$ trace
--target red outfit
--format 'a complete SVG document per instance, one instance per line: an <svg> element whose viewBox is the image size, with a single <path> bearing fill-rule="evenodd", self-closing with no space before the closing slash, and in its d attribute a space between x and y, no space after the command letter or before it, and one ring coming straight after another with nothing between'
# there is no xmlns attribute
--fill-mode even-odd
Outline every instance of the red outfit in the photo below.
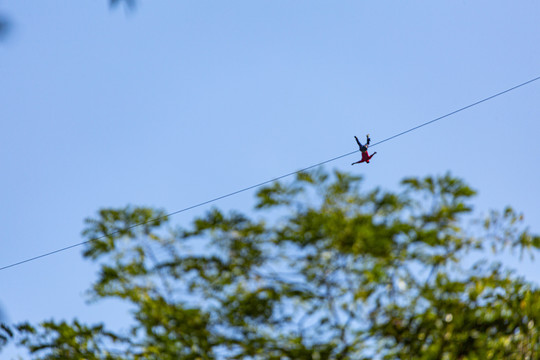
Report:
<svg viewBox="0 0 540 360"><path fill-rule="evenodd" d="M363 152L362 153L362 160L356 163L359 163L364 162L369 163L369 161L374 155L375 154L369 155L367 151Z"/></svg>

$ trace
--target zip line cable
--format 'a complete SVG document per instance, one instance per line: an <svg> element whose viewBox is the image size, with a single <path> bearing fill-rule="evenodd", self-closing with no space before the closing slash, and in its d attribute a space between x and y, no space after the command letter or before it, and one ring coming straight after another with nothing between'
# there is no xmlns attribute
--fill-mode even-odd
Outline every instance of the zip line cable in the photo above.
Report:
<svg viewBox="0 0 540 360"><path fill-rule="evenodd" d="M127 228L127 230L140 226L184 212L227 198L238 194L282 179L323 165L353 154L359 152L356 150L351 152L326 160L299 170L282 175L241 189L188 207L175 211L157 218L151 219L145 222L135 224ZM515 86L458 109L439 117L382 140L369 146L372 147L396 138L418 129L485 102L531 83L540 79L540 76ZM102 239L107 236L111 236L116 234L121 230L118 230L103 236L78 243L20 261L1 267L0 271L30 262L84 245L93 241Z"/></svg>

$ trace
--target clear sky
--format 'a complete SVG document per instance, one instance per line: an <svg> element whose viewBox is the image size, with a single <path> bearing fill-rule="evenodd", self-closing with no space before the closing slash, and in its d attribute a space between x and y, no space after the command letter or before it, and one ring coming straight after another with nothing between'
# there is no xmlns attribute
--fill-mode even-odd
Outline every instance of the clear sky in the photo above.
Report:
<svg viewBox="0 0 540 360"><path fill-rule="evenodd" d="M369 132L376 142L540 75L540 2L536 1L384 1L252 1L139 1L135 11L108 8L108 1L37 0L31 1L0 1L0 13L11 22L11 31L0 45L0 267L82 241L83 220L103 207L121 207L129 204L155 206L171 212L355 150L354 134L362 138ZM373 148L378 152L371 164L351 167L359 154L335 161L326 167L365 175L367 188L378 186L395 190L402 177L453 173L480 192L474 203L478 214L510 205L525 214L525 221L532 230L540 234L540 80L525 87ZM0 304L12 322L78 318L92 323L104 320L114 328L122 328L126 318L122 307L112 301L87 306L85 294L97 268L82 259L80 247L0 272ZM516 257L508 262L529 279L539 283L540 259L536 263ZM251 210L253 191L213 204L223 209ZM182 224L205 211L208 206L171 218L173 224Z"/></svg>

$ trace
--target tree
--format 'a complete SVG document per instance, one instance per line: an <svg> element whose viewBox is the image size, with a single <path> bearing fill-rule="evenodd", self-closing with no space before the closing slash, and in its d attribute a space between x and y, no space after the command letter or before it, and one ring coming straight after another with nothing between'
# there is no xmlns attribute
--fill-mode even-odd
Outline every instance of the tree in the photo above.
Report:
<svg viewBox="0 0 540 360"><path fill-rule="evenodd" d="M163 211L145 208L102 209L97 218L87 220L85 258L98 262L101 270L90 291L93 298L120 298L134 309L130 333L119 334L105 328L103 324L92 325L50 321L37 326L22 324L17 327L18 341L38 359L459 359L537 359L540 354L540 292L537 285L526 281L487 256L488 251L500 253L508 249L531 255L540 248L540 238L524 229L522 217L511 209L492 213L483 221L475 220L470 201L476 193L461 180L448 174L440 177L408 178L402 181L402 191L362 190L360 177L338 172L331 175L320 171L300 174L291 184L275 183L258 191L254 217L236 212L226 214L216 208L196 220L187 228L172 228Z"/></svg>

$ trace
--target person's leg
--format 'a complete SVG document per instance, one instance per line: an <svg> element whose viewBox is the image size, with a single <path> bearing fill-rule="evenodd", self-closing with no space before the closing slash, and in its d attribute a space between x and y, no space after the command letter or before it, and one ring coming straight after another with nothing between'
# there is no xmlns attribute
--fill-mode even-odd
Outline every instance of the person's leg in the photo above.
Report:
<svg viewBox="0 0 540 360"><path fill-rule="evenodd" d="M362 146L357 137L355 136L354 136L357 143L360 148L362 147Z"/></svg>
<svg viewBox="0 0 540 360"><path fill-rule="evenodd" d="M364 162L364 159L361 160L356 162L354 162L350 165L358 164Z"/></svg>
<svg viewBox="0 0 540 360"><path fill-rule="evenodd" d="M376 153L375 151L373 154L369 156L368 160L372 158Z"/></svg>

